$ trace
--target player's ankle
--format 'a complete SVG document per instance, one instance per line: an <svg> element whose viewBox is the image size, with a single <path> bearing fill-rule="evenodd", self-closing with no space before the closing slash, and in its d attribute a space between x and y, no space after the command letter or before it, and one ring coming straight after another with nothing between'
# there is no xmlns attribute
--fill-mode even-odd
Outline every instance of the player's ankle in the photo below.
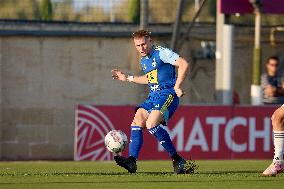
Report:
<svg viewBox="0 0 284 189"><path fill-rule="evenodd" d="M129 159L134 162L138 161L137 160L134 156L129 156Z"/></svg>
<svg viewBox="0 0 284 189"><path fill-rule="evenodd" d="M273 163L280 164L284 163L283 162L283 160L273 159Z"/></svg>
<svg viewBox="0 0 284 189"><path fill-rule="evenodd" d="M171 157L172 160L178 160L182 159L182 158L176 151Z"/></svg>

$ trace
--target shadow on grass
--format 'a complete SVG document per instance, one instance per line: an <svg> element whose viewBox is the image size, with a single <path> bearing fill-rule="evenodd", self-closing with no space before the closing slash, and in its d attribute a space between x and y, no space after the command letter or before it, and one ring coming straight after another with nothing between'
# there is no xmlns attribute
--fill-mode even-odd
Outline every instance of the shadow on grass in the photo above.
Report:
<svg viewBox="0 0 284 189"><path fill-rule="evenodd" d="M15 173L16 172L10 173L8 172L4 173L0 173L0 176L65 176L63 175L69 176L73 175L78 176L125 176L136 175L161 176L165 175L169 176L172 175L176 175L175 173L171 172L164 172L166 171L158 172L140 171L134 174L133 174L126 172L52 172L35 172L29 173L31 172ZM259 173L260 174L259 170L247 170L243 171L237 170L233 170L231 171L211 171L199 172L191 174L179 174L182 175L217 175L246 174L255 174Z"/></svg>
<svg viewBox="0 0 284 189"><path fill-rule="evenodd" d="M204 172L185 175L177 175L171 172L150 172L144 171L133 174L125 172L66 172L44 173L23 173L15 175L18 176L30 177L35 176L41 176L45 177L52 176L108 176L122 176L121 179L116 178L110 179L112 177L104 177L107 178L103 180L99 180L89 181L90 180L82 181L78 180L76 181L71 179L74 177L69 177L70 181L67 180L63 181L48 181L44 180L32 182L0 182L0 185L41 185L56 184L60 185L67 184L123 184L129 184L160 183L201 183L227 183L234 182L238 183L243 182L257 182L261 181L266 182L279 182L279 179L275 179L270 177L262 177L258 170L242 171L235 170L231 171L220 171ZM251 177L247 178L249 174L255 174ZM4 176L16 176L7 174Z"/></svg>
<svg viewBox="0 0 284 189"><path fill-rule="evenodd" d="M55 181L51 181L33 182L20 182L18 183L14 182L10 182L0 183L0 185L34 185L53 184L96 184L94 185L101 184L129 184L134 183L132 184L145 183L178 183L201 183L199 182L206 183L222 183L245 182L257 182L261 181L266 182L279 182L279 180L269 179L264 178L262 179L254 179L246 180L242 179L228 180L221 180L223 179L211 181L213 180L189 180L191 179L185 180L168 180L164 179L158 180L147 180L149 179L141 180L125 180L99 181L91 181L93 182L87 181L86 182L80 181L61 181L63 182Z"/></svg>
<svg viewBox="0 0 284 189"><path fill-rule="evenodd" d="M206 174L204 175L209 174L252 174L259 173L259 174L262 173L258 170L246 170L242 171L238 170L232 170L228 171L228 170L226 171L209 171L197 173L198 174Z"/></svg>
<svg viewBox="0 0 284 189"><path fill-rule="evenodd" d="M123 172L53 172L55 173L49 172L48 173L42 172L34 172L32 173L26 172L24 173L0 173L0 176L65 176L63 175L68 176L74 175L77 176L121 176L140 175L150 175L148 176L155 175L159 176L164 175L173 175L173 173L171 172L140 172L132 174L133 173Z"/></svg>

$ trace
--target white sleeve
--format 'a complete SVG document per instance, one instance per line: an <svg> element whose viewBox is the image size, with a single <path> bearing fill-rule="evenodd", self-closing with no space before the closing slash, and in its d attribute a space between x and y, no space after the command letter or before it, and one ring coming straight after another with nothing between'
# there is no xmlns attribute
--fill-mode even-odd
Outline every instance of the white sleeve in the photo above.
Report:
<svg viewBox="0 0 284 189"><path fill-rule="evenodd" d="M167 48L160 47L159 50L159 54L160 58L164 63L168 63L174 65L175 65L175 61L179 58L179 55L171 50Z"/></svg>

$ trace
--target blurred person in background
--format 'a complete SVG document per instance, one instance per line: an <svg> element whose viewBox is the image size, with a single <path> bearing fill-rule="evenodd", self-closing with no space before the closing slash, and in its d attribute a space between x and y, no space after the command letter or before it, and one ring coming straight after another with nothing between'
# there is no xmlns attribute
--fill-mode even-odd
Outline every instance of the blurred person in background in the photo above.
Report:
<svg viewBox="0 0 284 189"><path fill-rule="evenodd" d="M263 96L263 104L284 104L284 83L283 78L278 76L279 58L275 56L271 56L267 59L266 64L266 73L262 74L261 79L261 85Z"/></svg>
<svg viewBox="0 0 284 189"><path fill-rule="evenodd" d="M189 66L188 62L177 54L171 50L160 46L154 46L151 37L151 33L145 30L139 30L134 32L132 38L137 51L141 54L140 64L144 74L139 76L128 75L117 69L111 70L113 79L119 80L125 82L140 84L148 84L150 92L148 97L142 104L138 105L133 121L131 124L131 133L129 147L129 157L125 157L115 154L114 159L118 165L124 168L131 173L135 173L137 169L136 162L143 143L143 130L147 129L165 149L171 158L173 163L174 172L178 174L183 173L187 173L186 162L177 152L173 144L167 131L161 126L165 126L176 110L179 103L179 98L183 96L184 92L182 88L182 84L187 74Z"/></svg>

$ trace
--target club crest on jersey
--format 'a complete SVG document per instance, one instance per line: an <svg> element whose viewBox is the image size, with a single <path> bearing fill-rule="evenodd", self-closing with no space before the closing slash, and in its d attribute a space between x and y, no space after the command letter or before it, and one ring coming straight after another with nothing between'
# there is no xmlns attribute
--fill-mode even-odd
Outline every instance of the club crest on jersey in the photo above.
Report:
<svg viewBox="0 0 284 189"><path fill-rule="evenodd" d="M155 58L153 58L152 67L156 67L157 65L157 61L156 63Z"/></svg>
<svg viewBox="0 0 284 189"><path fill-rule="evenodd" d="M143 70L146 70L147 69L146 64L143 64Z"/></svg>

